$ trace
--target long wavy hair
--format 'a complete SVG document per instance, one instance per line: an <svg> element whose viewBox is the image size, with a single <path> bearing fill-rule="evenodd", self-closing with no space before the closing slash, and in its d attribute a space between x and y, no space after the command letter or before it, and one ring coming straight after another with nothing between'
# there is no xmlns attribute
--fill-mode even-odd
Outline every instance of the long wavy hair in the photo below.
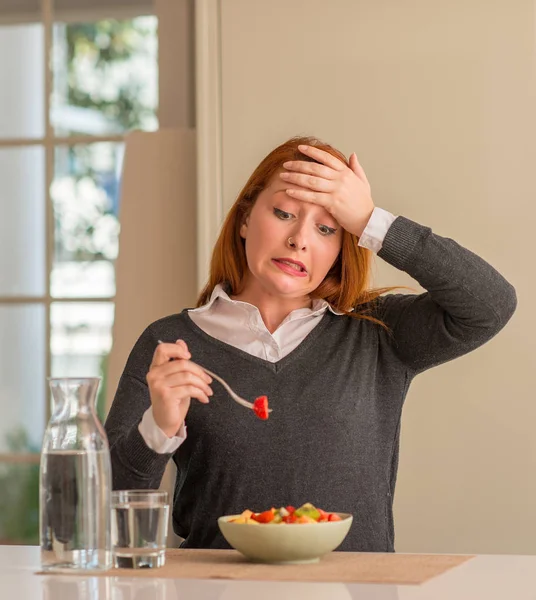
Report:
<svg viewBox="0 0 536 600"><path fill-rule="evenodd" d="M273 176L283 168L283 162L295 160L319 162L299 152L298 146L302 144L316 147L331 154L349 166L347 159L341 152L329 145L313 137L293 137L276 148L267 155L256 168L241 191L227 215L213 250L208 281L198 297L197 307L207 304L216 284L224 284L231 295L239 295L243 290L248 270L245 248L245 242L240 233L241 226L249 215L259 194L270 182ZM337 258L320 285L310 294L311 298L326 300L332 308L353 318L370 320L385 327L383 322L370 315L372 302L382 294L396 288L392 287L369 289L372 255L371 251L358 245L358 237L343 229L342 234L342 246Z"/></svg>

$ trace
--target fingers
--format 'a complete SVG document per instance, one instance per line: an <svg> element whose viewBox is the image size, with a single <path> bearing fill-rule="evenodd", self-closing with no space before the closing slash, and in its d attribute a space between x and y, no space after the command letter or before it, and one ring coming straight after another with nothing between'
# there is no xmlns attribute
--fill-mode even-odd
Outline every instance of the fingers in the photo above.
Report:
<svg viewBox="0 0 536 600"><path fill-rule="evenodd" d="M204 379L195 374L187 372L182 372L171 375L164 380L166 385L172 388L182 386L193 386L204 392L208 396L213 396L213 389L208 385Z"/></svg>
<svg viewBox="0 0 536 600"><path fill-rule="evenodd" d="M349 161L349 165L351 169L360 179L368 184L368 180L366 176L365 172L359 162L354 151L350 157Z"/></svg>
<svg viewBox="0 0 536 600"><path fill-rule="evenodd" d="M154 367L148 372L146 377L150 392L153 405L167 406L185 400L195 398L206 404L213 393L209 383L213 380L203 372L199 366L186 360L178 360Z"/></svg>
<svg viewBox="0 0 536 600"><path fill-rule="evenodd" d="M177 343L173 344L169 343L159 343L154 353L151 367L162 365L174 359L183 359L187 360L191 358L191 355L185 342L181 340L177 340Z"/></svg>
<svg viewBox="0 0 536 600"><path fill-rule="evenodd" d="M187 386L181 389L181 391L184 391L188 398L196 399L205 404L209 404L210 401L208 397L212 395L212 393L208 394L204 393L201 389L195 386Z"/></svg>
<svg viewBox="0 0 536 600"><path fill-rule="evenodd" d="M160 343L155 352L147 377L148 382L152 382L156 379L169 377L177 373L186 371L192 373L208 384L212 383L212 378L197 364L189 360L190 354L184 341L178 340L176 344L170 344Z"/></svg>
<svg viewBox="0 0 536 600"><path fill-rule="evenodd" d="M299 151L308 156L317 160L323 164L337 171L342 171L347 168L347 165L337 158L331 154L325 151L320 149L313 146L299 145L298 147Z"/></svg>
<svg viewBox="0 0 536 600"><path fill-rule="evenodd" d="M288 161L283 163L283 167L289 171L294 171L316 176L329 180L334 179L338 176L339 171L333 169L324 165L316 163L304 161Z"/></svg>
<svg viewBox="0 0 536 600"><path fill-rule="evenodd" d="M166 377L160 377L153 382L152 389L158 394L163 397L167 394L175 395L178 392L181 398L190 396L186 390L195 389L202 392L206 396L213 396L213 389L208 384L205 379L196 374L189 371L180 371L171 374ZM198 397L193 393L192 397Z"/></svg>
<svg viewBox="0 0 536 600"><path fill-rule="evenodd" d="M291 197L296 199L318 205L323 207L329 212L330 207L331 209L332 199L331 194L312 191L304 189L300 189L290 188L285 190L285 193Z"/></svg>
<svg viewBox="0 0 536 600"><path fill-rule="evenodd" d="M357 157L355 153L352 153L349 159L349 166L354 173L359 176L358 169L359 171L359 164L357 160Z"/></svg>
<svg viewBox="0 0 536 600"><path fill-rule="evenodd" d="M320 177L299 173L280 172L280 178L287 182L313 190L313 191L328 192L334 190L334 183L331 181Z"/></svg>
<svg viewBox="0 0 536 600"><path fill-rule="evenodd" d="M284 167L290 170L299 170L300 172L310 174L327 179L333 179L336 177L331 173L324 170L323 165L338 172L344 171L347 167L345 163L329 153L313 146L299 145L298 148L302 153L322 163L322 165L318 165L304 161L291 161L284 163ZM367 177L354 152L350 157L349 161L349 165L352 171L365 183L369 184Z"/></svg>
<svg viewBox="0 0 536 600"><path fill-rule="evenodd" d="M190 360L173 360L162 365L152 366L149 371L148 376L150 373L152 378L167 378L177 373L186 372L190 372L198 377L208 384L212 383L212 378L198 365Z"/></svg>
<svg viewBox="0 0 536 600"><path fill-rule="evenodd" d="M169 406L180 402L194 398L206 404L209 404L209 396L212 396L212 390L208 391L196 385L187 385L171 387L165 386L160 382L157 382L152 389L154 401L153 406L155 403L160 407L159 410L167 410Z"/></svg>
<svg viewBox="0 0 536 600"><path fill-rule="evenodd" d="M178 340L175 344L160 342L155 351L151 365L146 378L152 393L164 399L170 397L180 399L188 397L188 392L192 392L191 397L208 402L208 397L214 393L208 384L212 383L212 378L198 365L190 360L191 355L186 344L183 340ZM177 396L178 390L173 388L180 388L180 392Z"/></svg>

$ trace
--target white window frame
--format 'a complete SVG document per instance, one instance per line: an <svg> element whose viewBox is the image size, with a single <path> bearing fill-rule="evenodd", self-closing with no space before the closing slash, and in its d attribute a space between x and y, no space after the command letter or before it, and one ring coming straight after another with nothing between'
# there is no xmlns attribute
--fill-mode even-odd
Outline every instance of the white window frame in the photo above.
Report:
<svg viewBox="0 0 536 600"><path fill-rule="evenodd" d="M0 138L0 149L8 149L37 146L44 149L45 161L45 254L44 258L47 281L45 294L40 296L0 296L0 306L37 304L44 307L46 312L45 329L45 346L43 350L45 357L45 371L48 376L51 372L51 303L56 302L93 302L102 303L115 301L115 296L99 297L52 297L50 293L50 278L52 271L54 252L54 222L52 201L50 191L54 176L54 151L57 146L72 146L78 144L92 144L100 142L124 142L126 135L96 136L74 136L62 137L56 136L50 118L50 99L53 83L53 74L48 67L51 63L54 19L53 0L41 0L41 22L44 28L43 67L45 72L44 81L44 105L45 133L43 137L29 138ZM112 7L103 14L102 10L62 12L61 22L97 21L103 18L130 19L140 16L140 7L127 8L121 7L116 11ZM40 453L0 453L0 463L38 464L40 460ZM45 416L46 422L50 418L49 393L47 380L43 381L44 397L46 403ZM22 16L3 21L0 24L22 22Z"/></svg>

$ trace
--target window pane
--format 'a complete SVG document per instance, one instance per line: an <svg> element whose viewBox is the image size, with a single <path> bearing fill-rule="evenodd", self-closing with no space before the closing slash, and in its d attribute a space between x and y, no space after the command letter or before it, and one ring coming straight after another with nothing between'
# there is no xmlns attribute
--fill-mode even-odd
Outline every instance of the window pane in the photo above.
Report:
<svg viewBox="0 0 536 600"><path fill-rule="evenodd" d="M54 28L53 72L54 90L51 106L51 119L57 135L105 135L118 134L131 129L156 130L158 125L156 115L158 91L157 86L157 19L151 15L124 21L108 20L85 23L57 23Z"/></svg>
<svg viewBox="0 0 536 600"><path fill-rule="evenodd" d="M28 24L26 25L5 25L0 27L0 79L2 91L0 95L0 138L44 137L44 62L43 51L44 47L43 28L42 24Z"/></svg>
<svg viewBox="0 0 536 600"><path fill-rule="evenodd" d="M54 302L51 306L51 337L52 377L82 377L99 376L103 378L99 389L97 401L99 416L104 417L104 396L106 384L106 374L107 360L112 342L112 328L114 316L114 305L110 302Z"/></svg>
<svg viewBox="0 0 536 600"><path fill-rule="evenodd" d="M45 310L43 305L0 306L0 330L1 334L0 355L0 452L40 452L45 424L46 403L45 396L46 385L45 374Z"/></svg>
<svg viewBox="0 0 536 600"><path fill-rule="evenodd" d="M14 464L0 463L0 515L0 544L20 544L35 545L39 543L38 527L39 523L39 464Z"/></svg>
<svg viewBox="0 0 536 600"><path fill-rule="evenodd" d="M45 164L43 148L32 147L30 148L18 148L0 149L0 205L2 209L0 220L0 296L45 295Z"/></svg>
<svg viewBox="0 0 536 600"><path fill-rule="evenodd" d="M0 296L27 295L37 295L41 296L45 294L45 185L44 149L37 147L0 149L0 205L2 209L0 219Z"/></svg>
<svg viewBox="0 0 536 600"><path fill-rule="evenodd" d="M55 176L51 191L55 216L54 257L51 278L51 296L56 297L112 297L115 293L114 261L117 256L119 227L118 215L119 187L124 148L123 144L107 143L57 147L55 154Z"/></svg>

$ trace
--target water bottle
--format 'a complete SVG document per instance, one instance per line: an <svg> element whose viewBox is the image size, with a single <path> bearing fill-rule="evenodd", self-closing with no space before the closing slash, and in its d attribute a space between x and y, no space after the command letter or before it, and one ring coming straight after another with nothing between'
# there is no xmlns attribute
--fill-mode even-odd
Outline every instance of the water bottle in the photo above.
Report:
<svg viewBox="0 0 536 600"><path fill-rule="evenodd" d="M44 436L40 468L40 530L41 564L44 571L87 570L108 570L112 565L110 521L111 517L111 463L107 437L95 411L96 399L100 378L50 378L49 382L52 395L52 414Z"/></svg>

